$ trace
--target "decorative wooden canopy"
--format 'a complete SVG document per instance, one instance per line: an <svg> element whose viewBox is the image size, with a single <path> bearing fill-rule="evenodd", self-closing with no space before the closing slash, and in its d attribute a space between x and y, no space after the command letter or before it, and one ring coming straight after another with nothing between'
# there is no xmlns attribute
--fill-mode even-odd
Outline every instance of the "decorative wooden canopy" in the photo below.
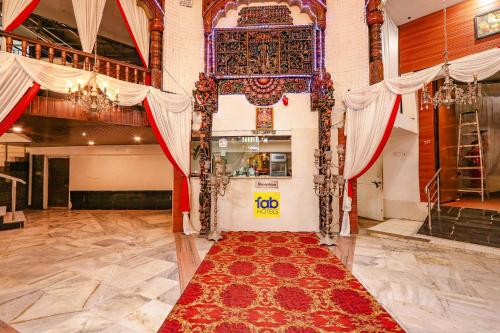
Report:
<svg viewBox="0 0 500 333"><path fill-rule="evenodd" d="M219 18L225 16L228 11L235 8L242 3L250 3L258 0L203 0L203 11L204 29L207 34L214 28L214 25ZM325 29L326 25L326 4L321 0L274 0L279 3L284 2L290 5L295 5L302 9L300 10L308 14L314 22L316 22L321 29Z"/></svg>

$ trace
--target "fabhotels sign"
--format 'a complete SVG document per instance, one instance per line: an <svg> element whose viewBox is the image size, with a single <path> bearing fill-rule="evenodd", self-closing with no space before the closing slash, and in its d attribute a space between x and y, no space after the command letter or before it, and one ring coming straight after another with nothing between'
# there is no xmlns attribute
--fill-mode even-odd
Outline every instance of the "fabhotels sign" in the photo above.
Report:
<svg viewBox="0 0 500 333"><path fill-rule="evenodd" d="M253 203L254 211L254 218L280 218L280 192L254 192L254 205Z"/></svg>

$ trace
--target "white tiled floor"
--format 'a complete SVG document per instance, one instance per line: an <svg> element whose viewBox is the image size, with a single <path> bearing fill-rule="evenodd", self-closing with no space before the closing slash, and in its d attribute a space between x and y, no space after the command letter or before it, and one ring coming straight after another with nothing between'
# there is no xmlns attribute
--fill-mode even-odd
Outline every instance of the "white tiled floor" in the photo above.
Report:
<svg viewBox="0 0 500 333"><path fill-rule="evenodd" d="M28 213L27 229L0 232L0 318L23 333L86 333L93 332L116 333L155 333L180 295L175 239L170 230L170 214L166 212L127 212L49 211ZM481 333L499 332L500 322L500 257L493 252L480 252L471 250L470 245L446 240L442 243L433 241L421 241L411 238L420 223L400 220L389 220L373 229L385 233L398 231L401 237L412 236L408 239L386 238L363 234L347 244L355 244L353 267L353 273L410 333ZM197 249L202 260L213 243L202 239L195 239Z"/></svg>
<svg viewBox="0 0 500 333"><path fill-rule="evenodd" d="M0 238L2 249L0 256L0 319L8 323L22 333L74 333L78 332L141 333L156 332L180 295L175 240L170 227L171 216L169 212L137 211L47 211L27 213L28 222L25 229L2 232Z"/></svg>
<svg viewBox="0 0 500 333"><path fill-rule="evenodd" d="M500 256L448 247L430 242L413 241L404 239L393 239L362 235L357 237L353 268L353 273L388 311L411 333L481 333L500 332L500 317L497 312L500 307Z"/></svg>

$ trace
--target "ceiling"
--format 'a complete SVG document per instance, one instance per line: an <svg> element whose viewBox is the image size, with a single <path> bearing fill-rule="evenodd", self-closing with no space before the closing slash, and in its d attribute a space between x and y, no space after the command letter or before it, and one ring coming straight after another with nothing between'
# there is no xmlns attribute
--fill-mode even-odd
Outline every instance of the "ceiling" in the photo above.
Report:
<svg viewBox="0 0 500 333"><path fill-rule="evenodd" d="M439 0L386 0L385 7L389 15L397 26L404 24L432 13L443 9L443 1ZM449 7L464 1L465 0L446 0L446 6Z"/></svg>
<svg viewBox="0 0 500 333"><path fill-rule="evenodd" d="M150 127L144 127L121 125L88 121L81 121L55 118L31 116L22 116L14 126L20 126L23 130L23 134L33 141L31 146L36 147L77 146L81 146L88 145L89 140L95 141L95 145L121 145L148 144L157 144L157 141ZM141 138L140 142L134 142L135 135ZM86 132L86 137L81 134Z"/></svg>
<svg viewBox="0 0 500 333"><path fill-rule="evenodd" d="M106 1L105 7L98 34L103 36L122 43L133 46L133 42L118 8L117 1ZM52 0L48 1L40 1L39 4L34 11L35 14L66 24L73 27L76 27L76 23L73 8L72 1L68 0Z"/></svg>

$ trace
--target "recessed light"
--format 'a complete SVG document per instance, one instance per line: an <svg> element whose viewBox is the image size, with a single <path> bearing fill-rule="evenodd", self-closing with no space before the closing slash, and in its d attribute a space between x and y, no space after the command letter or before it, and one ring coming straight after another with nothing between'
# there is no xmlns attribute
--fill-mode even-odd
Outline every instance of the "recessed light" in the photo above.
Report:
<svg viewBox="0 0 500 333"><path fill-rule="evenodd" d="M87 133L86 132L82 132L82 134L81 135L85 137L86 135L87 137Z"/></svg>
<svg viewBox="0 0 500 333"><path fill-rule="evenodd" d="M12 131L16 133L21 133L23 130L24 129L20 126L14 126L13 128L12 126Z"/></svg>
<svg viewBox="0 0 500 333"><path fill-rule="evenodd" d="M95 145L95 141L90 140L89 142L88 140L88 145L92 146Z"/></svg>
<svg viewBox="0 0 500 333"><path fill-rule="evenodd" d="M140 142L141 141L141 137L139 136L134 136L134 141L136 142Z"/></svg>

